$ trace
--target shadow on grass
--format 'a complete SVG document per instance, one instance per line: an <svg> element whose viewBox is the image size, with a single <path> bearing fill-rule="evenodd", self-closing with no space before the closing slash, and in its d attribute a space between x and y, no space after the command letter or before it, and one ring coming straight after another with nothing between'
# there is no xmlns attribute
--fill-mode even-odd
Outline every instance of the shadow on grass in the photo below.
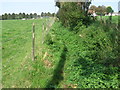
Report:
<svg viewBox="0 0 120 90"><path fill-rule="evenodd" d="M63 71L66 59L67 48L65 45L61 54L60 59L56 68L54 71L53 77L52 78L48 83L46 86L46 90L50 89L51 87L51 89L55 89L55 87L57 87L60 82L64 79L63 76Z"/></svg>
<svg viewBox="0 0 120 90"><path fill-rule="evenodd" d="M78 61L77 59L75 63L74 61L74 67L78 68L77 67L79 68L80 64L81 66L82 72L79 73L81 74L79 75L84 76L88 78L92 76L90 75L96 74L96 75L100 74L104 76L103 77L99 76L97 76L101 78L101 80L107 80L105 81L111 80L109 76L114 75L116 72L117 74L117 69L115 70L110 67L112 66L105 66L104 64L100 64L94 61L87 60L83 58L79 58Z"/></svg>

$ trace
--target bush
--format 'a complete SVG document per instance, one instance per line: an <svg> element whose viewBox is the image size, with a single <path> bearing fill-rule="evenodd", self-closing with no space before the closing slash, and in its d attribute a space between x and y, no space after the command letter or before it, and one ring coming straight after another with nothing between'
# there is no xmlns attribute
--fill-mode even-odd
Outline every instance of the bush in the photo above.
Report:
<svg viewBox="0 0 120 90"><path fill-rule="evenodd" d="M49 45L53 44L52 38L50 34L47 34L45 38L45 42L48 46Z"/></svg>
<svg viewBox="0 0 120 90"><path fill-rule="evenodd" d="M73 88L75 84L77 87L78 88L118 88L119 83L118 82L118 74L119 74L117 65L114 68L113 64L117 63L116 60L118 56L118 53L115 53L115 47L118 48L117 45L118 44L113 44L112 40L111 42L111 37L110 32L111 34L115 32L112 28L106 31L104 26L102 25L100 26L99 22L96 23L87 28L80 22L75 28L75 29L79 31L76 34L72 32L68 31L68 29L63 27L62 27L60 23L56 23L51 31L51 33L55 35L54 44L50 46L49 46L53 52L52 53L56 55L56 53L63 53L61 52L61 48L62 50L64 43L68 51L66 57L66 61L63 72L64 72L64 84L60 83L61 87L63 87L63 84L67 86L67 87L71 87ZM56 60L59 56L60 58L60 54L56 57Z"/></svg>
<svg viewBox="0 0 120 90"><path fill-rule="evenodd" d="M90 21L90 19L87 14L87 10L86 12L85 9L83 9L81 5L78 4L80 3L72 2L67 2L63 3L59 3L55 4L59 7L59 10L57 14L57 16L62 23L65 27L70 27L72 31L73 29L79 22L80 20L83 24L88 25ZM90 2L87 2L86 6L87 4L88 6L89 8Z"/></svg>

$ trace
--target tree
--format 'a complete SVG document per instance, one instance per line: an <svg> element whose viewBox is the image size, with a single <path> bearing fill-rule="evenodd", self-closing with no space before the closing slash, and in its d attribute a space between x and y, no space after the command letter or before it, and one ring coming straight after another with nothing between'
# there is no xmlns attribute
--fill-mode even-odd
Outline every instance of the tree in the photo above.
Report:
<svg viewBox="0 0 120 90"><path fill-rule="evenodd" d="M55 16L55 12L54 14L53 12L51 16L54 17Z"/></svg>
<svg viewBox="0 0 120 90"><path fill-rule="evenodd" d="M106 8L103 4L102 6L98 6L96 9L97 14L101 16L105 15L106 11Z"/></svg>
<svg viewBox="0 0 120 90"><path fill-rule="evenodd" d="M36 20L37 16L37 13L34 13L33 15L33 19L34 17Z"/></svg>
<svg viewBox="0 0 120 90"><path fill-rule="evenodd" d="M22 13L19 13L19 19L22 19Z"/></svg>
<svg viewBox="0 0 120 90"><path fill-rule="evenodd" d="M12 13L12 19L15 19L15 13Z"/></svg>
<svg viewBox="0 0 120 90"><path fill-rule="evenodd" d="M46 11L44 14L45 18L47 15Z"/></svg>
<svg viewBox="0 0 120 90"><path fill-rule="evenodd" d="M96 11L97 7L95 5L91 5L90 9Z"/></svg>
<svg viewBox="0 0 120 90"><path fill-rule="evenodd" d="M8 15L8 20L12 19L12 17L10 13Z"/></svg>
<svg viewBox="0 0 120 90"><path fill-rule="evenodd" d="M26 13L25 18L28 19L29 17L28 13L27 15Z"/></svg>
<svg viewBox="0 0 120 90"><path fill-rule="evenodd" d="M48 11L47 16L51 16L51 13L49 12Z"/></svg>
<svg viewBox="0 0 120 90"><path fill-rule="evenodd" d="M113 13L113 10L111 6L108 6L106 9L107 14L112 13Z"/></svg>
<svg viewBox="0 0 120 90"><path fill-rule="evenodd" d="M15 14L15 19L19 19L19 14Z"/></svg>
<svg viewBox="0 0 120 90"><path fill-rule="evenodd" d="M96 10L97 13L95 14L100 15L101 20L102 20L102 16L105 15L106 7L102 5L103 6L98 6Z"/></svg>
<svg viewBox="0 0 120 90"><path fill-rule="evenodd" d="M72 28L74 28L79 22L80 20L83 24L87 25L89 21L88 22L88 18L87 11L88 13L88 8L91 2L56 2L56 6L60 7L59 8L59 12L58 10L57 16L64 26L68 27L68 26Z"/></svg>
<svg viewBox="0 0 120 90"><path fill-rule="evenodd" d="M36 16L39 18L42 16L38 15Z"/></svg>
<svg viewBox="0 0 120 90"><path fill-rule="evenodd" d="M41 17L45 16L44 15L43 11L41 14Z"/></svg>
<svg viewBox="0 0 120 90"><path fill-rule="evenodd" d="M8 18L8 16L6 12L3 16L2 14L2 19L5 20L9 19Z"/></svg>
<svg viewBox="0 0 120 90"><path fill-rule="evenodd" d="M8 16L6 12L4 15L4 20L7 20L8 18Z"/></svg>
<svg viewBox="0 0 120 90"><path fill-rule="evenodd" d="M106 9L107 14L111 13L109 14L111 14L109 17L109 21L111 24L112 18L112 13L114 12L111 6L108 6Z"/></svg>
<svg viewBox="0 0 120 90"><path fill-rule="evenodd" d="M31 12L30 14L30 18L33 18L33 14Z"/></svg>
<svg viewBox="0 0 120 90"><path fill-rule="evenodd" d="M5 20L4 15L2 15L2 20Z"/></svg>
<svg viewBox="0 0 120 90"><path fill-rule="evenodd" d="M22 18L25 18L25 13L22 13Z"/></svg>

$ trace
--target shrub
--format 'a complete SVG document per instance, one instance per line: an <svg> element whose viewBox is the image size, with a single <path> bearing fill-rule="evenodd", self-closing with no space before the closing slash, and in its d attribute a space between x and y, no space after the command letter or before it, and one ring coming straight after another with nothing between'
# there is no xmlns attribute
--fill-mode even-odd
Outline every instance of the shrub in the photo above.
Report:
<svg viewBox="0 0 120 90"><path fill-rule="evenodd" d="M72 32L68 31L68 29L63 27L60 23L55 23L52 30L51 29L51 33L55 35L54 44L50 46L49 46L52 50L53 51L52 53L56 55L56 53L60 53L59 54L56 58L56 60L59 56L60 58L61 48L62 50L64 43L68 51L66 55L66 62L64 68L64 84L67 84L68 87L72 87L75 85L79 88L118 88L119 83L118 82L118 67L113 67L113 64L117 63L116 60L118 56L118 53L115 53L115 47L118 48L117 45L119 44L113 44L114 38L112 42L112 40L111 35L108 34L112 33L111 34L115 32L112 28L108 30L105 30L105 28L102 24L100 27L100 24L98 22L94 24L87 28L80 22L75 28L77 31L78 29L77 33ZM61 87L63 86L60 83Z"/></svg>
<svg viewBox="0 0 120 90"><path fill-rule="evenodd" d="M79 23L80 20L83 24L88 25L88 24L90 21L90 19L87 14L87 11L90 4L90 2L87 2L86 6L87 4L87 6L83 8L85 9L83 9L81 4L80 3L72 2L66 2L64 3L60 2L62 3L57 2L56 4L59 8L59 10L57 14L57 16L65 27L70 27L72 31L72 29ZM87 9L86 11L84 10Z"/></svg>

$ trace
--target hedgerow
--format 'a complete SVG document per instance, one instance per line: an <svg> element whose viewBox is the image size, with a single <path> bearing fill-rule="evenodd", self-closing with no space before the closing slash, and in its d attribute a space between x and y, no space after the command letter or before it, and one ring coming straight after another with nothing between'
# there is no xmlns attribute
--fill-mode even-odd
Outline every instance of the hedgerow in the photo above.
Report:
<svg viewBox="0 0 120 90"><path fill-rule="evenodd" d="M73 88L76 86L78 88L117 88L119 87L118 76L119 75L118 68L119 67L118 60L119 54L117 51L118 48L119 50L118 43L118 35L115 29L108 27L109 30L105 30L105 26L101 25L101 27L99 22L97 22L93 24L87 28L83 25L80 22L81 27L76 26L75 28L79 29L77 33L73 31L69 31L68 29L63 27L60 23L56 22L50 32L51 38L47 38L46 37L47 41L52 40L53 43L50 44L46 43L50 49L51 49L53 54L59 53L60 54L56 57L60 57L64 46L65 45L67 49L66 58L66 62L64 66L64 71L63 69L64 75L63 74L64 79L62 83L55 87L61 87L63 88L65 86L72 88ZM113 34L114 32L115 36L111 34ZM112 43L115 42L117 43Z"/></svg>

